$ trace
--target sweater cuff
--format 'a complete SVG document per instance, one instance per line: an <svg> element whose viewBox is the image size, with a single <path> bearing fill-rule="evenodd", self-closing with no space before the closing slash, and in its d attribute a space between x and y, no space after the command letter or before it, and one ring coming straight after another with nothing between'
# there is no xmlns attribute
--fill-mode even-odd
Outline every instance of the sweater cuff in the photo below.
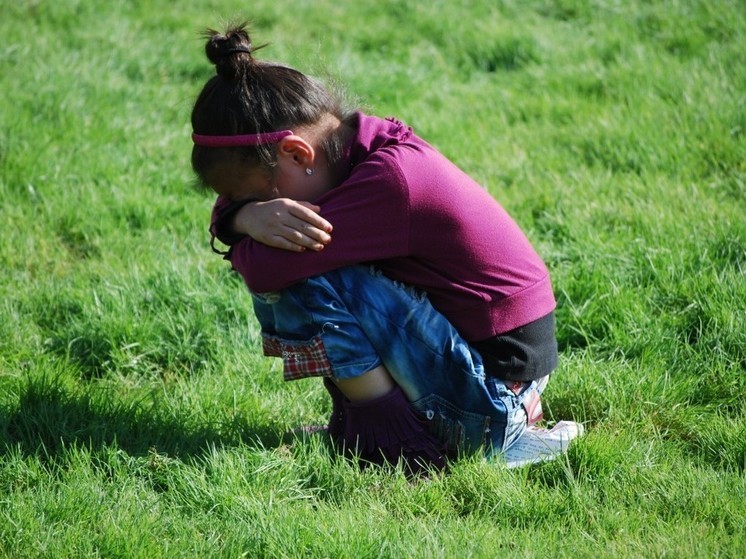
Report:
<svg viewBox="0 0 746 559"><path fill-rule="evenodd" d="M228 201L221 196L217 201L213 208L212 217L212 221L210 229L213 239L217 238L222 243L230 247L241 241L246 235L238 233L233 229L233 220L237 213L247 204L258 200L252 198L233 201Z"/></svg>

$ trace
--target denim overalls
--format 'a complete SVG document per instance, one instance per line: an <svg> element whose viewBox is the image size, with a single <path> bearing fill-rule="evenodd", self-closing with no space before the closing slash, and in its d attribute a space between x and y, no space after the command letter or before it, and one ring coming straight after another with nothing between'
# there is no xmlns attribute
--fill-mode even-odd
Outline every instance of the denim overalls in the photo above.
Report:
<svg viewBox="0 0 746 559"><path fill-rule="evenodd" d="M282 357L285 378L289 380L315 376L325 376L343 379L356 377L379 365L384 365L434 434L446 443L450 452L469 453L483 450L488 458L506 450L526 429L526 413L522 403L533 392L541 392L545 383L532 382L518 395L502 381L485 373L481 357L443 316L434 309L424 294L387 278L371 267L361 265L340 269L309 279L278 292L252 294L255 313L261 325L264 355Z"/></svg>

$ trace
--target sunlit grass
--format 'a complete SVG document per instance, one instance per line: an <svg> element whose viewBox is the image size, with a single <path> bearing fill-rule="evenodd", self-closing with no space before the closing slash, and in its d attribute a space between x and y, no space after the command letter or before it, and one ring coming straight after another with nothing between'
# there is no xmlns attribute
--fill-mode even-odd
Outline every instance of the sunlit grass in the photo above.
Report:
<svg viewBox="0 0 746 559"><path fill-rule="evenodd" d="M0 216L0 556L15 557L659 557L739 557L745 554L746 374L746 18L741 2L586 2L578 0L510 2L296 2L291 10L279 2L180 2L177 7L149 1L118 3L40 0L8 3L0 20ZM283 383L277 363L263 358L245 287L209 249L206 231L212 201L189 188L189 113L195 94L212 71L204 58L199 31L246 18L253 20L258 41L273 43L263 53L343 85L349 97L376 114L399 116L485 185L523 227L551 269L556 296L561 362L545 396L546 416L584 422L587 433L562 460L514 471L473 458L463 459L448 474L413 483L396 470L360 471L335 455L320 437L293 434L300 425L323 423L329 411L328 398L318 382Z"/></svg>

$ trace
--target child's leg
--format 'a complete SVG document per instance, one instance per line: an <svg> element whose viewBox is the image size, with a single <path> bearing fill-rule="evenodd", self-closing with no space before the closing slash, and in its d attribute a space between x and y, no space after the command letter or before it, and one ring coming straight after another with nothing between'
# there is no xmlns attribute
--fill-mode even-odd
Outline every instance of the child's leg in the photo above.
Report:
<svg viewBox="0 0 746 559"><path fill-rule="evenodd" d="M341 379L336 382L337 386L341 391L349 400L358 402L375 399L389 393L396 385L385 367L381 365L357 377L348 379Z"/></svg>
<svg viewBox="0 0 746 559"><path fill-rule="evenodd" d="M430 433L401 390L394 382L353 315L346 307L335 287L323 276L308 280L277 293L254 296L254 309L262 328L264 354L283 358L285 378L289 380L309 376L325 376L324 385L332 398L333 408L328 427L329 433L341 447L359 457L363 464L403 461L408 471L415 472L430 467L441 468L445 467L444 446L440 440Z"/></svg>
<svg viewBox="0 0 746 559"><path fill-rule="evenodd" d="M429 422L432 430L453 449L472 453L483 446L488 456L502 452L526 430L527 419L523 405L523 394L515 394L499 379L485 375L481 357L459 334L443 315L437 312L422 293L393 281L366 267L354 267L325 274L326 280L336 286L341 298L355 316L362 330L395 381L404 391L411 402Z"/></svg>
<svg viewBox="0 0 746 559"><path fill-rule="evenodd" d="M470 347L443 316L436 312L425 297L363 267L351 267L314 278L276 294L257 296L256 312L263 329L265 353L284 357L285 376L289 379L307 376L331 376L338 380L352 378L383 365L439 437L455 449L474 451L484 444L489 453L500 452L525 430L526 422L519 397L497 379L485 376L479 354Z"/></svg>

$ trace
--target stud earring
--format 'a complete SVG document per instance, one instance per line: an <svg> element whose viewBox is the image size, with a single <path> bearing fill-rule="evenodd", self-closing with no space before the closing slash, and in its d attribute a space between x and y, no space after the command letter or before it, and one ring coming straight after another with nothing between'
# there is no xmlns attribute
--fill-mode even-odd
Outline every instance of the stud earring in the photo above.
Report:
<svg viewBox="0 0 746 559"><path fill-rule="evenodd" d="M305 171L308 176L312 176L314 172L315 171L311 168L306 168L306 170Z"/></svg>

